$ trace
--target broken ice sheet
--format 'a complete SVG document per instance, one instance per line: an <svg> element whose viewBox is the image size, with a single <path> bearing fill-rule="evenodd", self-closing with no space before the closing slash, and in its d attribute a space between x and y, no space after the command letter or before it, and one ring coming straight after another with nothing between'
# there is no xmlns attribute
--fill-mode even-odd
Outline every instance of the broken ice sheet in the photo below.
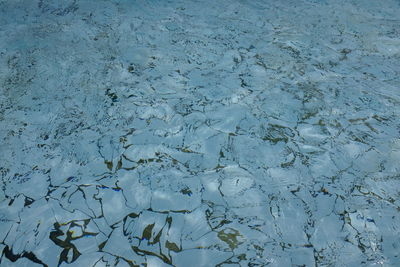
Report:
<svg viewBox="0 0 400 267"><path fill-rule="evenodd" d="M247 1L224 0L218 1L97 1L96 5L86 0L62 1L22 1L2 0L0 4L0 204L1 266L141 266L178 266L257 265L285 266L292 265L350 266L369 265L399 266L399 224L400 94L399 3L391 0L375 1Z"/></svg>

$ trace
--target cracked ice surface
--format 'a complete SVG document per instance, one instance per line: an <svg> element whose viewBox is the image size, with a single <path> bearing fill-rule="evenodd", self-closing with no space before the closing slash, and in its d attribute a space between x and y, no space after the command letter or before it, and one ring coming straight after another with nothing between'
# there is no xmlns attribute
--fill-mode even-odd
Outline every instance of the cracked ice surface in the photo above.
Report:
<svg viewBox="0 0 400 267"><path fill-rule="evenodd" d="M226 266L400 266L400 243L400 4L396 0L368 1L289 1L232 0L210 1L168 1L0 0L0 168L1 180L0 203L0 266Z"/></svg>

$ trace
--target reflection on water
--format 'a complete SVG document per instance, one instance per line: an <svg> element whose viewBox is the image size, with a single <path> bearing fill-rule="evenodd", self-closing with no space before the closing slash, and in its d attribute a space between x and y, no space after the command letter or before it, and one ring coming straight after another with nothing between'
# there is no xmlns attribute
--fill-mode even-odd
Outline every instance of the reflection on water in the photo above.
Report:
<svg viewBox="0 0 400 267"><path fill-rule="evenodd" d="M235 1L95 1L22 1L2 0L0 4L0 169L1 179L0 208L1 266L365 266L399 266L400 224L399 216L400 142L400 68L399 3L395 1Z"/></svg>

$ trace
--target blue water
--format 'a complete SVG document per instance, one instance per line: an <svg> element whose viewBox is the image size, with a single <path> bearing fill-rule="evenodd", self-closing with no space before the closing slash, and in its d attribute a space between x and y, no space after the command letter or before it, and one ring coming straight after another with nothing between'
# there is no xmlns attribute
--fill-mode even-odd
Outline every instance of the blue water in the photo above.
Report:
<svg viewBox="0 0 400 267"><path fill-rule="evenodd" d="M400 266L400 2L393 0L372 1L208 0L201 1L78 0L0 0L0 236L1 266L336 266Z"/></svg>

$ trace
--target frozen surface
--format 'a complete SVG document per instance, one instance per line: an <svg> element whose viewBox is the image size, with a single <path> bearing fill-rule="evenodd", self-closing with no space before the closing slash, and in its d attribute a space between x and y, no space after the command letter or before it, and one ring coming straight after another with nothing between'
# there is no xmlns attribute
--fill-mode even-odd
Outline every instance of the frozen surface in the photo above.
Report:
<svg viewBox="0 0 400 267"><path fill-rule="evenodd" d="M0 0L0 236L1 266L192 266L400 266L400 2L396 0L274 1L244 0L164 1Z"/></svg>

